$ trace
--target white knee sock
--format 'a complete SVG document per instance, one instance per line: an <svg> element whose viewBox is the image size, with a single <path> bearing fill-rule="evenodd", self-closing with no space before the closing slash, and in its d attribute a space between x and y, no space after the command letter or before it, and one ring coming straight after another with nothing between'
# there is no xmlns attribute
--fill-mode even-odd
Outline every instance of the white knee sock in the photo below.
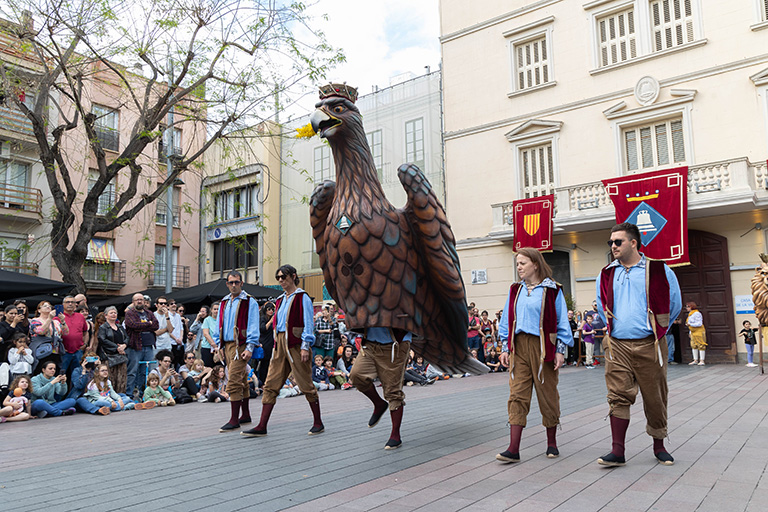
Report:
<svg viewBox="0 0 768 512"><path fill-rule="evenodd" d="M704 362L705 358L705 350L701 350L699 351L700 357L700 361L703 362Z"/></svg>
<svg viewBox="0 0 768 512"><path fill-rule="evenodd" d="M693 360L696 361L700 360L699 359L699 350L697 349L692 349L693 356Z"/></svg>

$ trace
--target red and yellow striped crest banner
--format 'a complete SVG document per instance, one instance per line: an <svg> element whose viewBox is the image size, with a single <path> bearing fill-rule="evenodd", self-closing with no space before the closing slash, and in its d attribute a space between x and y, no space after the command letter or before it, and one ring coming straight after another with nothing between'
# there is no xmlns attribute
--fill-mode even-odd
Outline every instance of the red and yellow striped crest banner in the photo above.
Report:
<svg viewBox="0 0 768 512"><path fill-rule="evenodd" d="M513 202L514 246L515 250L525 247L531 247L541 251L552 251L552 239L554 200L554 194L540 197L519 200Z"/></svg>

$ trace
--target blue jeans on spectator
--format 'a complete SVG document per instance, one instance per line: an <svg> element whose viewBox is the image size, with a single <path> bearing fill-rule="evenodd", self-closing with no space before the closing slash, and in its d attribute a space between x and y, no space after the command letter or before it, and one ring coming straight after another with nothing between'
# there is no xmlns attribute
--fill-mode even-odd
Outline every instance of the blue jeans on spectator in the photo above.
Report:
<svg viewBox="0 0 768 512"><path fill-rule="evenodd" d="M76 401L73 399L69 398L53 404L49 404L44 400L38 399L33 402L31 406L31 411L33 416L37 416L39 412L43 411L47 413L48 416L61 416L65 410L75 407Z"/></svg>
<svg viewBox="0 0 768 512"><path fill-rule="evenodd" d="M747 356L747 360L748 364L753 364L754 351L755 345L750 344L746 344Z"/></svg>
<svg viewBox="0 0 768 512"><path fill-rule="evenodd" d="M140 373L140 361L154 361L156 351L154 347L144 347L140 350L136 350L128 347L125 352L128 356L126 392L131 396L136 388L141 394L146 384L145 379L150 370L145 368Z"/></svg>
<svg viewBox="0 0 768 512"><path fill-rule="evenodd" d="M70 379L72 372L76 367L80 365L83 357L83 350L79 350L75 352L70 354L65 352L62 354L61 361L61 370L66 374L68 379Z"/></svg>
<svg viewBox="0 0 768 512"><path fill-rule="evenodd" d="M474 349L478 350L478 355L481 347L481 338L478 334L478 336L468 337L468 348L470 351Z"/></svg>
<svg viewBox="0 0 768 512"><path fill-rule="evenodd" d="M668 347L668 363L670 363L674 361L675 346L675 342L674 337L672 334L666 334L666 339Z"/></svg>

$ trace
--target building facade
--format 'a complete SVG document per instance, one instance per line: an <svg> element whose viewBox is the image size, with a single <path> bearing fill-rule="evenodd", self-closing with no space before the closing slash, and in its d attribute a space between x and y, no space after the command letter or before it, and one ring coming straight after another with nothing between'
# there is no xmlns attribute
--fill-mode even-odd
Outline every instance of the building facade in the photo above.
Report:
<svg viewBox="0 0 768 512"><path fill-rule="evenodd" d="M266 285L273 285L274 275L279 266L280 224L280 155L281 139L278 125L266 121L254 128L229 134L226 140L218 140L205 154L205 177L203 181L200 202L203 213L200 246L200 281L205 282L225 277L229 270L238 269L243 275L245 282Z"/></svg>
<svg viewBox="0 0 768 512"><path fill-rule="evenodd" d="M595 276L611 260L606 242L615 214L600 179L683 166L688 166L688 218L691 265L674 269L681 283L684 301L695 300L703 309L713 359L732 360L746 349L737 334L744 319L757 323L754 315L740 313L759 254L766 251L768 188L768 4L761 0L597 0L578 2L555 0L468 3L455 0L440 0L441 38L445 94L446 190L449 216L456 235L469 299L486 309L501 309L515 274L512 245L511 203L514 199L555 194L554 251L545 255L578 310L588 310L595 296ZM484 284L472 284L472 274L484 276Z"/></svg>
<svg viewBox="0 0 768 512"><path fill-rule="evenodd" d="M405 206L406 194L397 176L397 168L404 163L415 163L426 175L440 199L444 201L441 94L440 71L434 71L415 78L410 76L404 81L359 97L356 104L362 115L367 138L384 192L391 203L397 207ZM325 140L315 137L308 139L291 138L296 129L309 123L309 116L304 116L286 123L283 150L281 222L281 261L295 265L300 274L302 285L317 302L330 298L323 290L323 278L310 227L307 201L317 183L327 180L335 181L335 168L330 147Z"/></svg>

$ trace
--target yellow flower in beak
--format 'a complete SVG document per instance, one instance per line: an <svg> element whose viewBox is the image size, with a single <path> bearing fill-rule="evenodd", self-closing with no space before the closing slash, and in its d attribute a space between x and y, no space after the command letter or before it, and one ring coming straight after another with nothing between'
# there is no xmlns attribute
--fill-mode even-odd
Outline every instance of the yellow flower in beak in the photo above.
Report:
<svg viewBox="0 0 768 512"><path fill-rule="evenodd" d="M309 123L304 126L297 129L296 138L310 138L317 134L312 127L311 123Z"/></svg>

